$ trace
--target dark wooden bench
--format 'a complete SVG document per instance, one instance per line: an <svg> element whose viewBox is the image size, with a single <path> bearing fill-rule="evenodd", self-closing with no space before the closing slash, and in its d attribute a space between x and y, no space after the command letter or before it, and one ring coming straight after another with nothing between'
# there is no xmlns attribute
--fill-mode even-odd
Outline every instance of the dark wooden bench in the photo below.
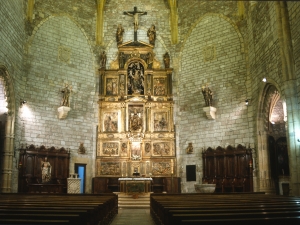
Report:
<svg viewBox="0 0 300 225"><path fill-rule="evenodd" d="M87 195L63 195L27 194L0 194L0 224L20 224L20 220L24 220L24 224L73 224L84 225L109 224L118 212L118 199L117 195L113 194ZM46 223L42 223L42 221L50 221ZM37 223L32 221L41 221Z"/></svg>
<svg viewBox="0 0 300 225"><path fill-rule="evenodd" d="M228 195L220 194L183 194L179 195L173 194L151 194L150 199L150 212L156 224L172 225L177 224L219 224L223 221L227 221L228 223L232 220L235 225L245 220L253 221L257 224L271 224L275 221L280 221L284 218L287 223L292 224L295 222L300 223L300 205L299 207L300 198L266 195L262 193L258 194L232 194Z"/></svg>

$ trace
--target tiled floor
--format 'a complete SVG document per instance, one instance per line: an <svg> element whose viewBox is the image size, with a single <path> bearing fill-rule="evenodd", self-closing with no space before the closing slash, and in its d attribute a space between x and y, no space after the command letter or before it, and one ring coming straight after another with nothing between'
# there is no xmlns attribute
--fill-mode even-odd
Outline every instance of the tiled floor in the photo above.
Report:
<svg viewBox="0 0 300 225"><path fill-rule="evenodd" d="M111 224L112 225L155 225L150 215L150 208L144 209L120 208L118 210L118 215L116 216Z"/></svg>

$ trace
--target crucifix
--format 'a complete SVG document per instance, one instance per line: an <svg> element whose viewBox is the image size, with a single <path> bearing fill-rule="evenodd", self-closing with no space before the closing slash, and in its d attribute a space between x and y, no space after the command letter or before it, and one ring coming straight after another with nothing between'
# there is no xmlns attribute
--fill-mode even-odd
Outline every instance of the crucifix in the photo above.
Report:
<svg viewBox="0 0 300 225"><path fill-rule="evenodd" d="M125 11L124 14L127 15L132 16L134 19L134 39L135 43L137 41L137 37L138 23L138 16L141 15L145 15L148 13L146 12L141 12L137 11L137 7L134 7L134 11L129 12Z"/></svg>

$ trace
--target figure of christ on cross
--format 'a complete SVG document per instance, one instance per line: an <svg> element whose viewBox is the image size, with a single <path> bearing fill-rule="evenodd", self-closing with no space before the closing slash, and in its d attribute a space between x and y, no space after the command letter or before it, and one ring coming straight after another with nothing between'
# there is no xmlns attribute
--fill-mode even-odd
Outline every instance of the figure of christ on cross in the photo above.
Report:
<svg viewBox="0 0 300 225"><path fill-rule="evenodd" d="M134 11L129 12L125 11L124 14L127 15L132 16L134 19L134 40L136 43L137 39L137 32L139 23L138 20L138 16L141 15L145 15L148 13L146 12L139 12L137 11L137 7L134 7Z"/></svg>

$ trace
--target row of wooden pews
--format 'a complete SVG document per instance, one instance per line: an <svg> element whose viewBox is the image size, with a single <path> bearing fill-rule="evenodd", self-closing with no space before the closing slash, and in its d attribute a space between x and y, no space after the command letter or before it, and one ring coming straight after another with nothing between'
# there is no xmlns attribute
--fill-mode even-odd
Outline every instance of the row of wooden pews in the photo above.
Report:
<svg viewBox="0 0 300 225"><path fill-rule="evenodd" d="M157 225L178 225L182 224L191 225L220 225L228 224L233 225L246 225L250 224L261 225L286 224L292 225L300 224L300 197L292 197L272 195L267 195L263 193L243 193L221 194L194 194L150 194L150 212L153 219Z"/></svg>
<svg viewBox="0 0 300 225"><path fill-rule="evenodd" d="M118 212L118 196L115 194L96 194L91 195L87 194L82 195L74 194L15 194L0 194L0 224L32 224L55 225L103 225L110 224L113 219Z"/></svg>

